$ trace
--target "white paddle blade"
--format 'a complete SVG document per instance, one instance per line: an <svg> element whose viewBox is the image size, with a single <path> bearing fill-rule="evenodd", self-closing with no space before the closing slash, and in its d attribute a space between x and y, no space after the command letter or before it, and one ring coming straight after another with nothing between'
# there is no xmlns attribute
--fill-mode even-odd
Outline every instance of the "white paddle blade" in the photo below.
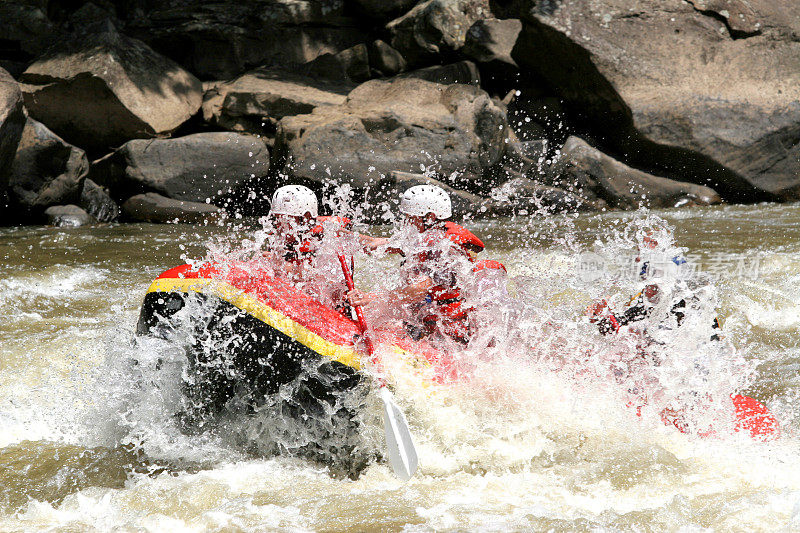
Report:
<svg viewBox="0 0 800 533"><path fill-rule="evenodd" d="M386 387L381 387L380 393L384 406L384 423L388 453L391 465L397 477L405 481L409 480L417 470L418 464L417 454L405 416Z"/></svg>

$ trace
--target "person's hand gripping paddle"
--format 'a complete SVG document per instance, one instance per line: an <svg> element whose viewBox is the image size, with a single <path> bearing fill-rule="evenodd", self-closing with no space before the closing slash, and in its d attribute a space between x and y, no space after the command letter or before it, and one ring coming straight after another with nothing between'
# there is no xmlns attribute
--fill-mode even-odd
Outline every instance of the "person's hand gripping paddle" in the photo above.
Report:
<svg viewBox="0 0 800 533"><path fill-rule="evenodd" d="M386 386L386 380L382 377L377 375L376 380L379 386L379 393L383 402L384 412L384 424L389 460L396 475L404 481L410 479L418 468L418 457L405 416L394 400L393 396ZM362 332L369 355L373 364L379 365L372 342L368 334L367 326L361 306L354 306L360 328ZM339 259L348 289L353 291L354 287L353 278L344 255L338 254Z"/></svg>

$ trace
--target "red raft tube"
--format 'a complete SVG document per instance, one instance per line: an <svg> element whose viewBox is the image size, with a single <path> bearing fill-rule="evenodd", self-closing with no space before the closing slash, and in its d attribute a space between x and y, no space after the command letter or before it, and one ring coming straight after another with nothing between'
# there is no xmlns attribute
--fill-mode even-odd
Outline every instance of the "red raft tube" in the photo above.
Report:
<svg viewBox="0 0 800 533"><path fill-rule="evenodd" d="M369 361L358 324L348 316L322 304L290 283L253 263L227 263L198 266L182 265L163 272L149 287L140 313L137 334L165 338L182 343L187 358L183 381L183 411L175 414L181 427L187 433L215 427L216 419L230 413L255 412L267 405L281 404L279 414L284 424L293 420L302 426L304 446L298 454L343 466L350 477L366 464L364 460L354 459L354 451L358 446L358 413L372 382L362 371L362 361ZM434 364L440 355L424 342L416 342L397 332L372 332L380 351L408 358L414 367L428 369L435 375Z"/></svg>

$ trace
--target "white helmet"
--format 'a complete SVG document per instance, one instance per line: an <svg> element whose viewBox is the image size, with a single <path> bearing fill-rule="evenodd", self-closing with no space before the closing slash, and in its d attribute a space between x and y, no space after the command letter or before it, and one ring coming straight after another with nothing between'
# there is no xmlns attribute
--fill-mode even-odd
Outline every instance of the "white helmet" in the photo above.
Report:
<svg viewBox="0 0 800 533"><path fill-rule="evenodd" d="M318 217L318 204L316 196L312 190L307 187L299 185L289 185L278 188L275 192L272 199L270 213L272 215L277 215L304 216L307 212L313 217Z"/></svg>
<svg viewBox="0 0 800 533"><path fill-rule="evenodd" d="M417 185L406 190L401 196L399 209L401 213L412 216L421 216L423 217L429 213L433 213L437 219L442 220L450 218L452 214L452 205L450 197L446 191L440 187L432 185Z"/></svg>

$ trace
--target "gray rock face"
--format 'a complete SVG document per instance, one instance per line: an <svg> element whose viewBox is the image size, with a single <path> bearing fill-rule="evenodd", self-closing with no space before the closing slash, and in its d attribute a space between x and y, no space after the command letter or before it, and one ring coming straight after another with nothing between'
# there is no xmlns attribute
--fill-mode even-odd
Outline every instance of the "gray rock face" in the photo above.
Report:
<svg viewBox="0 0 800 533"><path fill-rule="evenodd" d="M415 78L445 85L456 84L468 84L478 86L481 84L481 76L475 64L470 61L465 60L453 64L427 67L402 74L399 77L411 78Z"/></svg>
<svg viewBox="0 0 800 533"><path fill-rule="evenodd" d="M460 174L460 181L479 180L484 169L497 163L504 154L508 129L504 111L477 87L466 85L441 85L417 79L395 79L390 81L372 80L351 91L344 105L319 107L310 114L284 118L280 124L275 148L287 174L294 177L320 183L335 182L349 184L358 188L368 187L389 175L390 171L417 172L425 168L441 176Z"/></svg>
<svg viewBox="0 0 800 533"><path fill-rule="evenodd" d="M371 78L368 49L365 44L361 43L335 54L326 53L319 56L304 66L304 71L309 77L340 81L338 80L360 83Z"/></svg>
<svg viewBox="0 0 800 533"><path fill-rule="evenodd" d="M49 39L53 37L52 33L54 29L52 22L47 18L45 6L28 5L22 2L1 2L0 7L0 39L7 42L14 43L23 57L34 57L43 52Z"/></svg>
<svg viewBox="0 0 800 533"><path fill-rule="evenodd" d="M304 76L266 69L256 69L228 82L216 84L206 92L202 106L204 121L229 130L256 133L264 133L267 123L277 121L286 116L311 113L318 106L343 104L347 94L354 86L347 84L336 84Z"/></svg>
<svg viewBox="0 0 800 533"><path fill-rule="evenodd" d="M363 41L363 26L344 15L345 0L278 0L260 1L220 0L209 2L205 0L153 0L143 4L140 15L132 20L127 27L127 31L205 80L229 79L257 66L288 67L299 66L325 53L335 54Z"/></svg>
<svg viewBox="0 0 800 533"><path fill-rule="evenodd" d="M25 117L21 91L16 81L4 70L0 68L0 206L5 204L5 196L8 185L8 178L17 148L25 123Z"/></svg>
<svg viewBox="0 0 800 533"><path fill-rule="evenodd" d="M627 163L692 182L712 186L728 199L742 201L770 198L800 198L800 11L800 4L794 0L663 0L601 0L593 2L570 0L546 5L530 0L521 12L525 23L512 55L522 70L540 77L561 96L571 113L597 134L600 141L623 155Z"/></svg>
<svg viewBox="0 0 800 533"><path fill-rule="evenodd" d="M31 116L44 123L67 141L90 150L103 150L136 138L145 138L172 132L199 109L202 98L202 87L199 80L170 60L156 53L142 42L120 34L109 24L102 31L83 34L56 48L30 66L22 75L25 104Z"/></svg>
<svg viewBox="0 0 800 533"><path fill-rule="evenodd" d="M392 76L405 70L407 66L406 62L400 53L382 40L376 40L368 47L369 59L369 63L372 70L381 75L386 76Z"/></svg>
<svg viewBox="0 0 800 533"><path fill-rule="evenodd" d="M135 194L145 192L157 192L169 198L193 202L216 201L250 178L266 176L269 166L269 153L263 142L251 136L225 132L213 132L196 134L173 139L135 140L128 142L115 152L93 163L90 176L93 181L108 188L115 199L124 199Z"/></svg>
<svg viewBox="0 0 800 533"><path fill-rule="evenodd" d="M80 206L95 219L100 222L110 222L117 219L120 214L120 208L105 189L96 184L90 179L85 179L80 198Z"/></svg>
<svg viewBox="0 0 800 533"><path fill-rule="evenodd" d="M122 210L125 217L131 220L144 222L161 223L198 223L214 221L222 216L223 212L220 208L209 204L176 200L165 197L155 193L148 193L133 196L123 203Z"/></svg>
<svg viewBox="0 0 800 533"><path fill-rule="evenodd" d="M417 5L407 13L387 24L387 29L392 36L391 45L401 53L411 66L418 66L425 62L437 62L463 47L467 31L477 20L492 16L488 0L427 0Z"/></svg>
<svg viewBox="0 0 800 533"><path fill-rule="evenodd" d="M474 23L467 32L464 46L462 50L463 54L470 58L477 64L482 76L484 85L489 84L495 87L505 89L513 83L518 76L519 68L511 56L512 51L522 27L521 21L517 19L482 19Z"/></svg>
<svg viewBox="0 0 800 533"><path fill-rule="evenodd" d="M9 182L9 193L11 205L19 208L28 216L38 217L48 206L68 204L78 201L90 165L84 151L64 141L45 126L33 119L28 118L20 140L12 166Z"/></svg>
<svg viewBox="0 0 800 533"><path fill-rule="evenodd" d="M643 204L649 207L671 207L684 204L688 201L697 205L707 205L720 203L721 199L715 191L708 187L673 180L648 174L629 167L617 161L589 145L579 137L570 137L563 147L559 169L566 182L577 182L575 175L583 174L585 179L596 184L596 193L614 207L626 209L636 208Z"/></svg>
<svg viewBox="0 0 800 533"><path fill-rule="evenodd" d="M47 220L47 224L58 227L77 227L91 224L95 222L94 218L81 208L75 205L62 205L52 206L46 209L44 213Z"/></svg>

